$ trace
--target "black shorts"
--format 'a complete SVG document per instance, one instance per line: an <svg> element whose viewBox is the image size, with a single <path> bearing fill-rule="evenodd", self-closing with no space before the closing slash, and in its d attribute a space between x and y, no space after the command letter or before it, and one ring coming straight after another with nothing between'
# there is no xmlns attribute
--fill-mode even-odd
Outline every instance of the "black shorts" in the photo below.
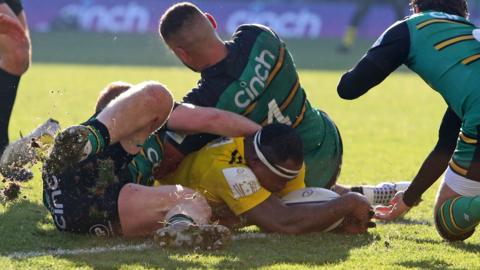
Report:
<svg viewBox="0 0 480 270"><path fill-rule="evenodd" d="M121 234L121 230L118 212L118 198L120 191L125 184L129 183L131 178L127 167L133 156L125 152L119 143L108 147L101 153L80 163L73 168L66 171L59 175L49 175L43 169L43 198L44 204L50 212L58 230L79 233L86 233L101 236L112 236Z"/></svg>
<svg viewBox="0 0 480 270"><path fill-rule="evenodd" d="M3 3L7 4L14 13L18 16L23 10L23 6L21 0L0 0L0 4L4 4Z"/></svg>

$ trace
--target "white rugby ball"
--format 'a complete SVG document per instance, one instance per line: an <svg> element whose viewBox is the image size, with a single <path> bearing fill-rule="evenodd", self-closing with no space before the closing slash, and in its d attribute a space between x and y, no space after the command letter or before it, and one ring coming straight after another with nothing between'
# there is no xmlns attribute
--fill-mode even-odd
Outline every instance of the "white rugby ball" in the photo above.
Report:
<svg viewBox="0 0 480 270"><path fill-rule="evenodd" d="M287 205L293 205L312 204L323 203L339 197L340 195L330 190L322 188L314 187L310 187L306 188L293 191L284 196L281 200ZM327 232L332 230L338 227L342 222L344 218L341 218L323 231L323 232Z"/></svg>

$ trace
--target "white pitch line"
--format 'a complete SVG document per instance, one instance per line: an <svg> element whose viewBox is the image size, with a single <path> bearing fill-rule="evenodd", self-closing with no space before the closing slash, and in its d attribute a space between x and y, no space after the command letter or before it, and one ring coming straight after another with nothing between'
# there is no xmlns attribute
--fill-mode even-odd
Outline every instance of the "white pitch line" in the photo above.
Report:
<svg viewBox="0 0 480 270"><path fill-rule="evenodd" d="M134 245L129 245L121 244L113 246L98 247L77 249L58 249L46 251L19 252L14 252L3 256L13 259L23 259L46 256L61 256L70 255L91 254L95 254L108 252L127 251L141 251L154 248L153 242L149 241L140 244ZM265 238L267 235L263 233L243 233L232 236L232 240L255 239L261 238Z"/></svg>

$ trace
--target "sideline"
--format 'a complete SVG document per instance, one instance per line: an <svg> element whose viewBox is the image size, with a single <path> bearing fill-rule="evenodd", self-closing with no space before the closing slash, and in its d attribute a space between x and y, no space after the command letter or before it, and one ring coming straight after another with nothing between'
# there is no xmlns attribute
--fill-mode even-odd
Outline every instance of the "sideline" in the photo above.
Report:
<svg viewBox="0 0 480 270"><path fill-rule="evenodd" d="M137 251L141 251L155 248L153 242L149 241L140 244L132 245L118 244L120 245L99 247L76 249L58 249L46 251L19 252L14 252L9 254L1 255L11 259L24 259L37 257L50 256L80 255L83 254L94 254L110 252ZM266 238L268 234L262 233L243 233L232 236L232 240L237 241L235 240L253 239Z"/></svg>

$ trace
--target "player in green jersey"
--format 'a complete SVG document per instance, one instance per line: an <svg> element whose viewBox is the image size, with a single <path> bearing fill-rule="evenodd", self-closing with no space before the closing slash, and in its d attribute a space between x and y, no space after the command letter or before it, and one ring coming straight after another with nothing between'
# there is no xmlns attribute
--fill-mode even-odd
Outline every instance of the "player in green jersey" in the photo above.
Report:
<svg viewBox="0 0 480 270"><path fill-rule="evenodd" d="M164 129L172 129L184 132L210 132L225 136L240 136L252 133L260 128L257 124L236 114L213 108L206 108L185 104L176 104L173 109L173 100L168 90L161 84L154 82L147 82L135 85L115 83L109 86L101 95L98 101L95 116L82 125L70 127L63 131L56 137L54 146L43 167L44 203L51 213L54 223L59 230L80 233L87 233L104 236L118 235L133 236L151 235L158 228L165 227L156 233L159 239L173 240L162 244L177 246L202 246L206 248L217 248L222 246L229 236L228 228L217 225L208 225L211 211L204 198L190 189L179 186L168 186L152 187L152 171L164 158ZM165 237L173 232L174 236L178 236L179 231L187 236L177 241Z"/></svg>
<svg viewBox="0 0 480 270"><path fill-rule="evenodd" d="M357 98L382 81L400 65L404 64L416 73L444 98L448 106L440 127L438 142L433 150L424 162L409 188L404 192L399 192L388 207L378 208L377 218L388 220L396 218L418 203L422 194L446 171L444 180L438 194L435 209L435 219L438 231L447 240L463 240L471 236L480 220L480 91L480 43L475 40L473 33L476 27L467 19L468 13L466 0L412 0L414 15L396 23L386 30L373 46L352 70L344 74L338 86L338 92L341 97L347 99Z"/></svg>
<svg viewBox="0 0 480 270"><path fill-rule="evenodd" d="M230 40L224 41L217 35L215 19L191 3L186 2L173 5L163 15L160 21L160 34L168 46L185 65L194 71L201 73L201 78L196 88L186 95L185 102L207 107L215 107L241 114L263 126L269 123L282 123L294 127L303 140L306 168L305 183L309 186L328 188L335 187L337 191L345 191L339 186L334 186L340 171L342 160L342 144L340 134L335 124L325 112L312 107L303 88L295 66L293 58L285 44L272 29L262 25L248 24L239 26ZM393 184L386 184L378 187L358 187L351 189L364 193L372 204L388 203L399 187ZM179 153L185 155L198 149L214 138L207 135L181 137L175 136Z"/></svg>

